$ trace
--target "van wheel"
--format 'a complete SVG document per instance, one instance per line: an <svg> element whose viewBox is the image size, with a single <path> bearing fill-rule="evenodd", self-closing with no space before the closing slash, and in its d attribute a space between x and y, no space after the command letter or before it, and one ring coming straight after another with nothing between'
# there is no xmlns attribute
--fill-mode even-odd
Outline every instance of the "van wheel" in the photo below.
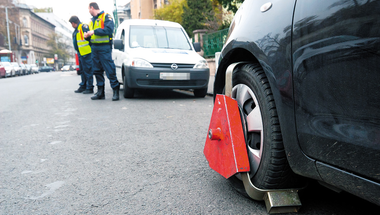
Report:
<svg viewBox="0 0 380 215"><path fill-rule="evenodd" d="M123 94L124 98L133 98L134 94L134 90L128 87L126 80L127 80L126 77L127 76L124 76L123 89Z"/></svg>
<svg viewBox="0 0 380 215"><path fill-rule="evenodd" d="M208 88L205 88L201 89L195 89L194 92L194 96L197 97L202 98L206 96Z"/></svg>
<svg viewBox="0 0 380 215"><path fill-rule="evenodd" d="M274 98L268 81L263 70L259 64L247 64L236 68L233 73L233 83L232 96L238 103L242 118L242 124L245 135L247 150L250 166L250 171L249 173L251 182L257 187L263 189L291 188L294 181L291 176L294 174L290 168L286 158L286 154L283 145L281 132ZM240 174L237 174L229 180L237 190L247 196L242 185Z"/></svg>

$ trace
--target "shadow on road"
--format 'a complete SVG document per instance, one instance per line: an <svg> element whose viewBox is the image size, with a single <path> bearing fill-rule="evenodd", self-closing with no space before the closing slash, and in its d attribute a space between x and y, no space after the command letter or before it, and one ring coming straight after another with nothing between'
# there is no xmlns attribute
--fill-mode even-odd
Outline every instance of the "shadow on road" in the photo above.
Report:
<svg viewBox="0 0 380 215"><path fill-rule="evenodd" d="M176 90L156 89L138 89L140 90L135 90L135 93L133 98L130 99L164 99L204 99L202 98L198 98L193 95L193 92L184 90ZM123 93L123 89L120 90L121 97Z"/></svg>
<svg viewBox="0 0 380 215"><path fill-rule="evenodd" d="M313 211L320 211L321 209L327 213L325 214L343 214L347 215L362 214L377 214L380 208L379 206L378 206L348 193L344 192L337 193L313 181L309 185L305 190L300 191L300 195L302 206L299 214L313 214Z"/></svg>

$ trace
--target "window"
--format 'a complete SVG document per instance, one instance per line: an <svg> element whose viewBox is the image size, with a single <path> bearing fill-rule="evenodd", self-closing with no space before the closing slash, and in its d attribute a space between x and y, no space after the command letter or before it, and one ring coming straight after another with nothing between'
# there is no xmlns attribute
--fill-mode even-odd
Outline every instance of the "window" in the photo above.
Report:
<svg viewBox="0 0 380 215"><path fill-rule="evenodd" d="M132 48L142 47L143 48L155 48L174 49L191 50L191 47L184 33L181 28L170 27L154 26L130 26L130 37L129 46Z"/></svg>
<svg viewBox="0 0 380 215"><path fill-rule="evenodd" d="M23 27L28 27L28 23L26 17L24 17L23 20Z"/></svg>
<svg viewBox="0 0 380 215"><path fill-rule="evenodd" d="M121 36L121 38L119 39L121 39L123 43L123 47L122 51L124 51L125 43L126 45L125 40L125 32L123 29Z"/></svg>
<svg viewBox="0 0 380 215"><path fill-rule="evenodd" d="M24 45L30 45L28 43L29 39L27 35L24 35Z"/></svg>

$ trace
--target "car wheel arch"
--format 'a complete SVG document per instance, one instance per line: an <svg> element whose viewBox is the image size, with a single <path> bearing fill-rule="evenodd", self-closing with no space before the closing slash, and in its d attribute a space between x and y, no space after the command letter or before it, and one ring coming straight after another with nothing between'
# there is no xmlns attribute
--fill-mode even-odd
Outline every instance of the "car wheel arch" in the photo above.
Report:
<svg viewBox="0 0 380 215"><path fill-rule="evenodd" d="M125 75L126 77L130 77L130 71L129 66L127 66L124 62L122 65L122 71L123 85L124 83L125 85L124 80Z"/></svg>
<svg viewBox="0 0 380 215"><path fill-rule="evenodd" d="M223 91L225 83L225 77L226 71L229 65L239 62L244 61L246 61L254 63L258 63L257 59L251 52L246 49L242 48L235 48L226 53L223 53L223 58L219 65L215 75L214 95L214 98L216 94L221 94Z"/></svg>
<svg viewBox="0 0 380 215"><path fill-rule="evenodd" d="M121 67L121 73L122 77L121 77L123 81L122 85L123 84L124 86L125 82L124 84L125 69L124 62Z"/></svg>
<svg viewBox="0 0 380 215"><path fill-rule="evenodd" d="M259 59L249 50L242 48L236 48L222 54L223 58L220 62L218 69L215 75L214 89L214 98L216 94L223 94L225 83L225 76L228 66L234 63L239 62L246 61L250 63L259 63L263 69L266 77L268 78L270 87L271 87L278 113L281 131L283 131L283 142L289 164L292 170L297 174L319 180L322 180L315 165L315 160L308 157L301 149L298 144L298 139L296 136L296 128L295 124L287 121L287 118L290 114L294 119L294 104L284 104L284 102L280 90L276 85L276 79L270 65L262 65L267 60L263 59ZM304 163L301 166L300 163ZM297 142L297 144L293 143Z"/></svg>

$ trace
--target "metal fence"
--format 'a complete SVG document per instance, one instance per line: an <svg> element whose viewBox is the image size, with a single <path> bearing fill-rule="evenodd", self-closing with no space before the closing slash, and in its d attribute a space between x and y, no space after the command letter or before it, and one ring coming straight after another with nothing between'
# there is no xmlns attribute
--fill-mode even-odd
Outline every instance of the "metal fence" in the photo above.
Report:
<svg viewBox="0 0 380 215"><path fill-rule="evenodd" d="M228 30L228 28L212 33L203 35L203 45L204 57L214 57L216 52L220 52L227 38Z"/></svg>

